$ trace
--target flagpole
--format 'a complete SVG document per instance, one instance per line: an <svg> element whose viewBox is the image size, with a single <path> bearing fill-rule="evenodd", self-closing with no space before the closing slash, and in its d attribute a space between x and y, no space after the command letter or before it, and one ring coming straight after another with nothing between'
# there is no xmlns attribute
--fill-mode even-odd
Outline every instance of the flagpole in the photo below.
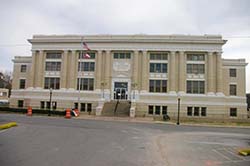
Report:
<svg viewBox="0 0 250 166"><path fill-rule="evenodd" d="M80 106L80 94L81 80L80 76L79 75L78 82L78 109L80 113L80 108L79 110ZM83 50L81 48L79 59L80 60L79 63L80 63L79 66L79 70L82 75L83 70L82 72L82 66L81 68L82 64L81 59L83 54ZM80 46L83 42L83 37L81 37L81 41Z"/></svg>

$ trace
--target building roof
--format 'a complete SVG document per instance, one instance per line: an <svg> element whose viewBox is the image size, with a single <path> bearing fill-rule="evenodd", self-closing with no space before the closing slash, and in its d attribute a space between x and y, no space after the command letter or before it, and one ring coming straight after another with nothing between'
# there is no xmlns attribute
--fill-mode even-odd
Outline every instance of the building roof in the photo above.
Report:
<svg viewBox="0 0 250 166"><path fill-rule="evenodd" d="M222 44L222 45L226 43L226 40L223 40L221 35L150 35L140 34L137 34L133 35L34 35L32 39L27 40L31 43L53 42L80 42L83 40L87 42L140 42L152 42L169 43L167 42L176 43L174 42L181 43L213 43Z"/></svg>

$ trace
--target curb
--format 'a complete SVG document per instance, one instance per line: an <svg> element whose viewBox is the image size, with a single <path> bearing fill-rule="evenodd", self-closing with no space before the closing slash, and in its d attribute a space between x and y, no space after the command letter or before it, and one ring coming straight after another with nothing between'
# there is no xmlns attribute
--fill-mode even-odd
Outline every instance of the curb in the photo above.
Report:
<svg viewBox="0 0 250 166"><path fill-rule="evenodd" d="M9 123L8 123L0 125L0 130L8 129L9 128L17 126L17 123L15 122L11 122Z"/></svg>
<svg viewBox="0 0 250 166"><path fill-rule="evenodd" d="M206 127L210 127L225 128L245 128L250 129L250 126L238 126L228 125L224 125L208 124L203 124L195 123L197 124L193 123L194 124L188 123L181 123L180 126L195 126ZM172 125L176 125L176 123L171 122L155 121L156 124L165 124Z"/></svg>

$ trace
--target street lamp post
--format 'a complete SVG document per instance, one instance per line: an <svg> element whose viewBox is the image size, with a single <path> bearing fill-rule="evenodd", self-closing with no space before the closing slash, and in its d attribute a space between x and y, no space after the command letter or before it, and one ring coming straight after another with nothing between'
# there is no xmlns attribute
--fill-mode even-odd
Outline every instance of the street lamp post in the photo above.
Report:
<svg viewBox="0 0 250 166"><path fill-rule="evenodd" d="M50 105L48 113L48 116L51 116L51 112L52 100L52 88L50 88Z"/></svg>
<svg viewBox="0 0 250 166"><path fill-rule="evenodd" d="M179 125L180 123L180 98L178 96L178 110L177 123L175 124Z"/></svg>

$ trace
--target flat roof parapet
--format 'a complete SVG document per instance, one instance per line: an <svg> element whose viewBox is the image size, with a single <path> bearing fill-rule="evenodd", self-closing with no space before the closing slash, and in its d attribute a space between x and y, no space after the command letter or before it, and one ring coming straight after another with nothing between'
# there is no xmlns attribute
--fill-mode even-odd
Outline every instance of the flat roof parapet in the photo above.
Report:
<svg viewBox="0 0 250 166"><path fill-rule="evenodd" d="M123 35L109 35L105 34L89 35L73 35L67 34L69 35L33 35L33 38L27 40L31 43L35 43L54 42L80 42L83 40L87 42L169 42L188 43L192 42L197 43L206 43L225 44L227 40L223 40L221 35L184 35L180 34L174 35L149 35L145 34Z"/></svg>
<svg viewBox="0 0 250 166"><path fill-rule="evenodd" d="M31 63L32 59L32 57L30 56L15 56L14 59L11 60L15 63Z"/></svg>
<svg viewBox="0 0 250 166"><path fill-rule="evenodd" d="M223 65L226 66L247 66L248 64L248 62L247 64L245 59L222 59L223 61Z"/></svg>

